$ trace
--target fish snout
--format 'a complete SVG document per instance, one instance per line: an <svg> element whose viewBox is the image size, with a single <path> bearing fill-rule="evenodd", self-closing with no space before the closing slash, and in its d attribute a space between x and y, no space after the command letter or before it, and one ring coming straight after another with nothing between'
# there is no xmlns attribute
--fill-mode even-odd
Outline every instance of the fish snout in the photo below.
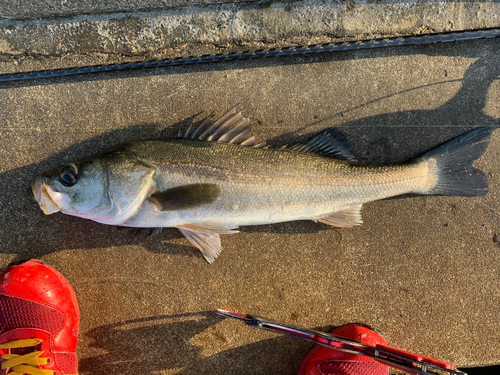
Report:
<svg viewBox="0 0 500 375"><path fill-rule="evenodd" d="M47 188L50 189L50 187L46 187L43 182L41 176L37 176L32 180L30 189L28 187L28 192L34 200L38 202L40 206L44 213L48 215L59 211L60 210L58 206L52 199L50 195L47 190Z"/></svg>
<svg viewBox="0 0 500 375"><path fill-rule="evenodd" d="M41 176L36 176L38 177L33 178L31 182L31 185L28 191L33 199L40 204L41 200Z"/></svg>

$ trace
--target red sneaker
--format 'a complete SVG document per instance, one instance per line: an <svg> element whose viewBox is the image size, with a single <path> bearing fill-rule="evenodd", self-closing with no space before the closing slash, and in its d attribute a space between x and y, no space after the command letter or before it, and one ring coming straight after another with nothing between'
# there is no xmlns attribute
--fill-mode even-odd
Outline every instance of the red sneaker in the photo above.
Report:
<svg viewBox="0 0 500 375"><path fill-rule="evenodd" d="M75 294L69 282L55 269L37 260L32 260L22 264L6 268L0 275L0 360L1 366L0 375L20 375L24 374L37 375L74 375L78 374L76 348L80 317L79 309Z"/></svg>
<svg viewBox="0 0 500 375"><path fill-rule="evenodd" d="M389 368L385 365L377 362L371 358L354 354L347 353L325 347L317 344L310 352L302 363L299 375L389 375ZM386 342L381 335L363 325L347 324L331 331L332 334L371 345L375 345L379 344L386 345Z"/></svg>

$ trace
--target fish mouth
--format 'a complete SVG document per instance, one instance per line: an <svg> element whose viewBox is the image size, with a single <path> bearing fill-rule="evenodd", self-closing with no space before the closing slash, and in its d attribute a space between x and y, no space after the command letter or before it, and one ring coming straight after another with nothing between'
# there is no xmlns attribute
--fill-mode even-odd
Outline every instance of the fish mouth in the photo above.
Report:
<svg viewBox="0 0 500 375"><path fill-rule="evenodd" d="M56 192L51 188L43 183L41 176L37 176L32 180L31 185L31 192L34 198L40 206L45 215L49 215L56 212L60 211L59 207L53 199L54 194L61 194Z"/></svg>

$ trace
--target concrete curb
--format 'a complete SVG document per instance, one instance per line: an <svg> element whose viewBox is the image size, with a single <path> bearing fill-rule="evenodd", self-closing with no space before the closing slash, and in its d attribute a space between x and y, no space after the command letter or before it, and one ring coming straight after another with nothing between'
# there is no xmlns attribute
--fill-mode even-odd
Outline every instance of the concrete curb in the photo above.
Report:
<svg viewBox="0 0 500 375"><path fill-rule="evenodd" d="M350 38L366 39L370 38L495 27L500 27L500 4L492 2L477 3L459 2L421 2L406 3L398 2L370 4L366 2L333 3L314 0L289 3L271 3L254 2L185 7L147 12L118 13L95 15L78 15L66 18L55 18L0 21L0 73L9 73L151 59L182 57L209 54L238 52L252 50L337 42Z"/></svg>

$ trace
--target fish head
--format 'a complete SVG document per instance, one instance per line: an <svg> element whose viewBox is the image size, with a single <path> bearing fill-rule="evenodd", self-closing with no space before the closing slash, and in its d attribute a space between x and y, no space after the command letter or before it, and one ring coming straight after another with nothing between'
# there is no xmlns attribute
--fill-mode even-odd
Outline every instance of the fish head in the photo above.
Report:
<svg viewBox="0 0 500 375"><path fill-rule="evenodd" d="M34 178L31 183L31 193L40 206L44 213L48 215L60 211L67 213L72 212L87 212L93 208L101 207L106 199L105 184L98 182L106 179L106 173L100 160L96 159L91 161L71 163L54 168L39 175Z"/></svg>
<svg viewBox="0 0 500 375"><path fill-rule="evenodd" d="M121 152L97 154L77 162L68 164L54 168L35 177L31 183L31 193L46 215L59 212L88 219L107 224L116 225L121 224L136 213L151 192L154 181L155 170L137 159L132 155Z"/></svg>

